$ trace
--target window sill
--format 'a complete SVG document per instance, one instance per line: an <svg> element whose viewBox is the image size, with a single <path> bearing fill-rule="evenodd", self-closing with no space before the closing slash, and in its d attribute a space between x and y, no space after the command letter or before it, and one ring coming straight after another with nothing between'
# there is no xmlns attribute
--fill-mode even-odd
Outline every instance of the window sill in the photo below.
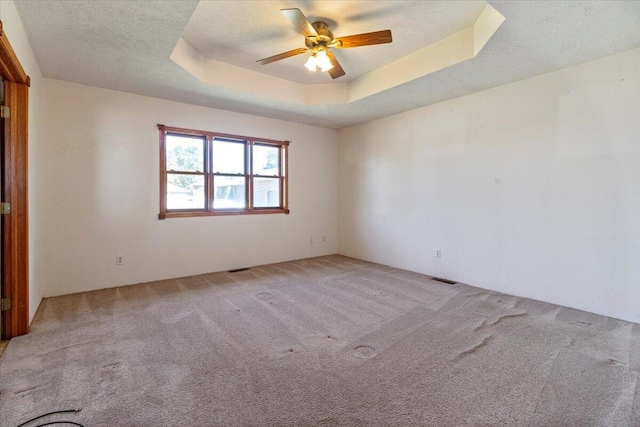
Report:
<svg viewBox="0 0 640 427"><path fill-rule="evenodd" d="M264 209L242 210L241 209L235 210L198 211L172 211L158 214L158 218L161 220L171 218L205 217L208 216L222 216L245 215L277 214L289 214L289 209L281 209Z"/></svg>

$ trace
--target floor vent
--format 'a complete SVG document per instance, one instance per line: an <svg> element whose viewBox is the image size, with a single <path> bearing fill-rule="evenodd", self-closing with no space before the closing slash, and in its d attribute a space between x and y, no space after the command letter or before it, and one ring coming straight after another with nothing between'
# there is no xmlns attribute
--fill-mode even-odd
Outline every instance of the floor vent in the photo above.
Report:
<svg viewBox="0 0 640 427"><path fill-rule="evenodd" d="M438 281L444 283L453 285L454 284L458 283L458 282L442 278L436 277L431 277L432 280Z"/></svg>
<svg viewBox="0 0 640 427"><path fill-rule="evenodd" d="M248 268L237 268L239 269L234 269L226 271L229 273L233 273L247 271L250 269Z"/></svg>

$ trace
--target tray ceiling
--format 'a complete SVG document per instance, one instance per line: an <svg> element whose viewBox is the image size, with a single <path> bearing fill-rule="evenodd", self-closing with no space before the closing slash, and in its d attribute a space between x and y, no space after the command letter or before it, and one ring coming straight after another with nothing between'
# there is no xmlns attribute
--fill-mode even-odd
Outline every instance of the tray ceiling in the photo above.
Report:
<svg viewBox="0 0 640 427"><path fill-rule="evenodd" d="M506 19L475 57L343 102L324 102L313 96L311 103L274 95L246 85L239 79L214 80L216 69L238 70L238 75L249 73L289 85L319 88L318 92L339 91L377 74L379 79L392 79L397 73L391 66L407 59L428 47L473 25L488 5L484 2L392 1L155 1L133 2L111 1L22 1L15 3L44 77L195 104L333 128L341 128L563 68L640 46L640 1L525 1L488 3ZM256 60L302 46L303 39L279 13L279 9L299 7L312 22L320 19L330 24L335 35L348 35L385 29L393 30L393 43L342 50L336 53L347 75L333 81L326 73L311 73L302 67L306 54L264 66L255 64ZM181 43L214 66L207 68L207 76L196 76L170 58Z"/></svg>

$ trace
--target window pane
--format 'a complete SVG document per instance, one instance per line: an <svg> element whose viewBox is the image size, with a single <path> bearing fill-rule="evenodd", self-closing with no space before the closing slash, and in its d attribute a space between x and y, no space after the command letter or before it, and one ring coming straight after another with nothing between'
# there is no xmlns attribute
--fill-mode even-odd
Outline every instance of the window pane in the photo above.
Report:
<svg viewBox="0 0 640 427"><path fill-rule="evenodd" d="M215 140L213 142L213 172L218 173L245 174L245 143L240 143Z"/></svg>
<svg viewBox="0 0 640 427"><path fill-rule="evenodd" d="M245 177L214 176L214 198L213 207L216 209L243 209L246 207L245 198L245 193L246 181Z"/></svg>
<svg viewBox="0 0 640 427"><path fill-rule="evenodd" d="M276 178L268 178L256 177L254 180L253 191L254 207L280 207L280 179Z"/></svg>
<svg viewBox="0 0 640 427"><path fill-rule="evenodd" d="M253 174L262 175L279 175L279 147L260 145L253 145Z"/></svg>
<svg viewBox="0 0 640 427"><path fill-rule="evenodd" d="M204 177L201 175L190 175L169 173L167 176L167 209L205 209L205 204Z"/></svg>
<svg viewBox="0 0 640 427"><path fill-rule="evenodd" d="M166 135L166 170L185 171L204 171L204 156L203 152L204 142L203 138L197 138L182 136Z"/></svg>

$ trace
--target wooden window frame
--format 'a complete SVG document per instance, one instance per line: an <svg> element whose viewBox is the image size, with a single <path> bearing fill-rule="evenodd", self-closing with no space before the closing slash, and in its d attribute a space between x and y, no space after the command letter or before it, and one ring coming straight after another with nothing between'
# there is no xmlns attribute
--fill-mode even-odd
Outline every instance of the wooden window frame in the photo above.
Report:
<svg viewBox="0 0 640 427"><path fill-rule="evenodd" d="M29 290L28 263L29 259L28 240L28 106L30 81L3 30L0 21L0 77L5 81L5 105L10 109L10 118L4 120L4 188L2 188L2 201L10 203L10 213L1 216L4 234L3 238L2 287L2 297L11 300L11 309L2 312L2 325L1 338L5 340L29 333Z"/></svg>
<svg viewBox="0 0 640 427"><path fill-rule="evenodd" d="M159 219L210 216L246 215L267 214L289 214L288 203L288 179L289 175L288 154L290 141L281 141L268 139L167 126L158 123L160 152L160 208ZM204 172L184 171L166 171L166 135L173 135L203 138L204 144ZM201 209L167 209L167 176L172 173L204 175L205 208ZM222 209L213 207L214 191L214 181L216 176L236 176L245 178L245 199L246 209ZM219 140L242 143L245 150L244 174L234 174L217 172L213 171L213 140ZM254 207L253 193L254 179L259 177L280 179L280 207ZM264 146L279 147L279 176L266 176L253 173L253 146Z"/></svg>

